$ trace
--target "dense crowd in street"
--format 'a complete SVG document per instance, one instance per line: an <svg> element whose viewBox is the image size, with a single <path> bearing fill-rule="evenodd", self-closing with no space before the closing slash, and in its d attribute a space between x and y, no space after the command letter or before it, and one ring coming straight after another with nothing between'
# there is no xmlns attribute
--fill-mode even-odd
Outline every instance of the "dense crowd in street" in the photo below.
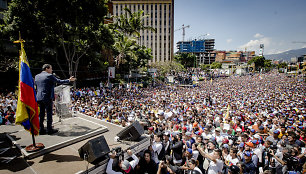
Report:
<svg viewBox="0 0 306 174"><path fill-rule="evenodd" d="M13 124L15 121L15 115L17 104L17 99L14 93L11 92L7 94L1 93L0 94L0 124L7 125Z"/></svg>
<svg viewBox="0 0 306 174"><path fill-rule="evenodd" d="M273 72L264 74L249 75L240 77L236 76L200 83L198 87L192 88L181 87L177 85L166 85L153 88L140 88L135 84L128 87L119 86L112 89L102 88L82 88L71 92L73 101L72 110L125 127L137 120L144 126L147 134L151 136L152 144L138 159L131 154L131 162L124 161L120 166L122 172L129 173L131 169L136 173L182 173L186 172L201 173L289 173L302 173L306 156L305 145L306 139L305 132L306 118L305 97L305 84L294 78L289 78L282 74ZM107 173L114 173L113 169L109 167Z"/></svg>
<svg viewBox="0 0 306 174"><path fill-rule="evenodd" d="M289 78L285 75L274 72L242 76L231 76L227 78L217 78L212 81L203 81L196 87L183 87L179 85L160 85L156 87L141 88L137 84L121 85L109 89L105 87L96 87L76 89L71 91L72 102L71 111L78 112L125 127L137 121L144 126L145 133L151 137L151 146L141 154L134 154L129 150L130 161L125 160L120 163L117 170L111 166L116 155L112 154L106 173L114 173L119 170L123 173L206 173L210 174L233 173L253 174L258 173L304 173L306 167L305 163L306 157L305 143L306 111L305 83L295 78ZM0 104L1 124L9 124L14 123L14 116L16 109L16 96L12 93L0 95Z"/></svg>

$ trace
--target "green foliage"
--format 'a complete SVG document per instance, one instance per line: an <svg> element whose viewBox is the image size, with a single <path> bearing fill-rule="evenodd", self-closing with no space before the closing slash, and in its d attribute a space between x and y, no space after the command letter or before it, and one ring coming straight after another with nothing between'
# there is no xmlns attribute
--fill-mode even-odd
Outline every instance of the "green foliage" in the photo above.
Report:
<svg viewBox="0 0 306 174"><path fill-rule="evenodd" d="M201 70L206 71L204 72L209 72L210 70L210 64L201 64L200 66Z"/></svg>
<svg viewBox="0 0 306 174"><path fill-rule="evenodd" d="M151 65L152 68L156 68L159 73L161 76L165 76L168 73L170 73L170 71L181 72L186 70L183 65L178 62L174 61L170 61L172 62L157 62Z"/></svg>
<svg viewBox="0 0 306 174"><path fill-rule="evenodd" d="M199 81L204 81L204 77L199 77Z"/></svg>
<svg viewBox="0 0 306 174"><path fill-rule="evenodd" d="M264 60L264 66L266 70L267 71L271 70L273 67L272 60Z"/></svg>
<svg viewBox="0 0 306 174"><path fill-rule="evenodd" d="M258 70L263 67L265 66L265 58L262 56L257 56L248 61L248 64L251 65L253 63L255 63L255 69Z"/></svg>
<svg viewBox="0 0 306 174"><path fill-rule="evenodd" d="M142 9L136 12L132 13L130 9L126 8L124 8L125 12L119 16L113 16L114 20L114 23L110 24L110 28L120 33L123 33L129 36L136 35L138 38L140 35L140 31L143 30L149 30L155 32L156 32L156 28L155 30L154 28L149 26L145 26L144 21L144 19L148 18L150 16L147 14L145 15Z"/></svg>
<svg viewBox="0 0 306 174"><path fill-rule="evenodd" d="M117 64L118 69L120 65L120 71L124 73L128 72L132 69L138 69L147 65L148 61L152 59L151 50L146 48L145 46L141 46L136 43L136 38L132 36L140 36L140 30L149 30L155 32L155 29L149 26L145 26L144 19L148 17L148 15L144 15L142 10L133 13L127 8L125 8L126 13L122 14L119 16L114 16L115 23L109 25L110 29L114 32L115 42L113 46L115 52Z"/></svg>
<svg viewBox="0 0 306 174"><path fill-rule="evenodd" d="M285 68L289 65L285 62L283 62L277 65L278 69L283 68Z"/></svg>
<svg viewBox="0 0 306 174"><path fill-rule="evenodd" d="M50 0L46 0L42 1L38 0L12 0L5 15L5 26L3 32L10 36L11 41L18 39L18 32L20 31L23 39L26 40L26 50L28 54L32 54L30 57L39 61L44 61L48 55L53 58L53 64L55 61L60 68L69 69L69 75L74 75L76 77L80 61L85 64L91 62L90 59L100 55L96 54L101 51L102 44L108 46L113 44L113 38L110 32L104 25L104 17L107 13L107 9L103 0L96 1L86 0L64 0L60 1ZM82 59L86 57L88 61L82 61ZM65 59L60 59L57 57L62 57Z"/></svg>
<svg viewBox="0 0 306 174"><path fill-rule="evenodd" d="M222 64L219 62L213 62L210 66L211 69L221 69L222 68Z"/></svg>
<svg viewBox="0 0 306 174"><path fill-rule="evenodd" d="M196 62L196 56L190 53L180 53L176 55L175 55L174 59L181 64L186 68L191 67L195 67L196 65L195 66Z"/></svg>

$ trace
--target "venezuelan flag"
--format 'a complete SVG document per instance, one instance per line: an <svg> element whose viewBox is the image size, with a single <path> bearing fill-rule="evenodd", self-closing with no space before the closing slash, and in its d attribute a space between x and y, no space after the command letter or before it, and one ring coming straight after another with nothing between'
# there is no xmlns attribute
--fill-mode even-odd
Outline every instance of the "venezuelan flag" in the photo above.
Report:
<svg viewBox="0 0 306 174"><path fill-rule="evenodd" d="M24 126L24 128L32 133L31 131L31 127L30 123L33 125L34 131L33 130L34 135L38 135L39 131L39 111L37 102L36 97L36 92L34 86L34 82L26 56L23 43L24 41L20 40L18 41L13 42L16 43L21 43L20 57L19 62L19 83L18 98L16 114L16 119L15 123Z"/></svg>

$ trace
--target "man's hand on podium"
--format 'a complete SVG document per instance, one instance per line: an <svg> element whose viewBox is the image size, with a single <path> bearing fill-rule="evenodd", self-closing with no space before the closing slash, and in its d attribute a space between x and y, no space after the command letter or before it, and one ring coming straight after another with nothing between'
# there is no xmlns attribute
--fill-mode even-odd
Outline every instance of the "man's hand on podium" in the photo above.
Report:
<svg viewBox="0 0 306 174"><path fill-rule="evenodd" d="M76 80L77 79L73 76L72 75L69 79L70 82L72 82Z"/></svg>

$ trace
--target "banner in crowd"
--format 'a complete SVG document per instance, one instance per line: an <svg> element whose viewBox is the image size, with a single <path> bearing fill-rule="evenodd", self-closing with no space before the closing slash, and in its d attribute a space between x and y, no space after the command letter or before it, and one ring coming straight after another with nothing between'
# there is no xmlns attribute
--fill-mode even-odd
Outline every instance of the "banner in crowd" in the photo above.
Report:
<svg viewBox="0 0 306 174"><path fill-rule="evenodd" d="M108 77L111 78L115 78L115 67L109 67L108 70Z"/></svg>

